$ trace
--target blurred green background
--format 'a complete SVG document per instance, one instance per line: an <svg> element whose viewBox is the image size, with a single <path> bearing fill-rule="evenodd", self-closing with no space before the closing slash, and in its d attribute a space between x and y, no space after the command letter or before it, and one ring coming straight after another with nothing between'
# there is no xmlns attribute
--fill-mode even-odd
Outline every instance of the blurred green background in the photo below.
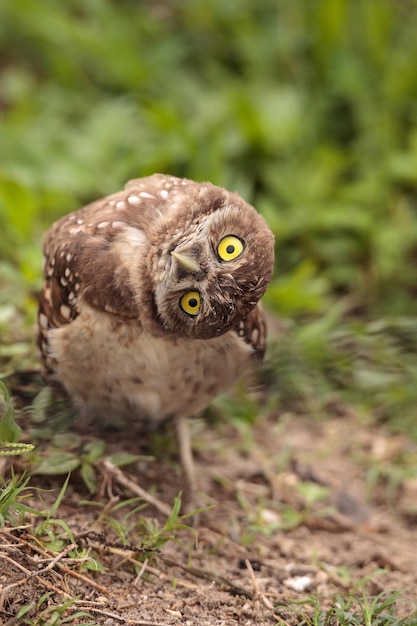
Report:
<svg viewBox="0 0 417 626"><path fill-rule="evenodd" d="M271 349L270 388L281 407L323 414L341 398L363 412L387 421L393 429L415 432L417 392L417 323L414 318L417 271L417 6L416 0L210 0L65 0L1 0L0 11L0 356L3 373L34 361L33 324L40 281L42 232L54 219L91 200L119 189L129 179L158 171L212 182L237 191L265 215L277 238L276 274L265 300L270 311L282 320L279 337Z"/></svg>

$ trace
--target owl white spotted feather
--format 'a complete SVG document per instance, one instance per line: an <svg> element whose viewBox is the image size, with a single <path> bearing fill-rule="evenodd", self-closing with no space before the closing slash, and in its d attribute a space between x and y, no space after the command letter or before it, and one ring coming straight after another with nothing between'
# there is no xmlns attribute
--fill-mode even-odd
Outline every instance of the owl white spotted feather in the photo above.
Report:
<svg viewBox="0 0 417 626"><path fill-rule="evenodd" d="M63 386L84 417L119 424L135 420L154 425L169 419L179 421L183 433L184 419L204 409L216 395L232 386L248 368L256 355L262 356L265 348L266 330L264 315L258 302L266 290L273 271L274 255L273 236L263 217L237 195L209 183L199 183L166 175L156 174L149 177L130 181L122 191L92 203L57 221L47 232L44 241L44 280L39 309L39 344L46 375Z"/></svg>

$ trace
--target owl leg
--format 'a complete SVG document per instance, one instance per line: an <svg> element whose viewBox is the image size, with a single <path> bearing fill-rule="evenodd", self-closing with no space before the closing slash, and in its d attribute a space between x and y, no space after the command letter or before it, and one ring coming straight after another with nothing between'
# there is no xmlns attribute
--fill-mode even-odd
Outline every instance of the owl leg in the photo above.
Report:
<svg viewBox="0 0 417 626"><path fill-rule="evenodd" d="M195 468L192 451L190 431L188 418L182 416L178 416L175 421L176 433L178 443L180 460L183 473L183 495L182 508L183 512L188 512L192 509L196 483Z"/></svg>

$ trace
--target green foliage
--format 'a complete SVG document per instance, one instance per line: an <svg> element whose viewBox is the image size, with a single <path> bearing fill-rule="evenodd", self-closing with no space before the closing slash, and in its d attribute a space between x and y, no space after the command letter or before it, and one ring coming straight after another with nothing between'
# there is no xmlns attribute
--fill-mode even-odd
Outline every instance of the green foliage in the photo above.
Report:
<svg viewBox="0 0 417 626"><path fill-rule="evenodd" d="M277 396L282 410L296 411L320 417L333 413L337 403L354 404L364 416L372 414L389 425L392 430L406 432L417 438L415 407L417 396L417 323L414 318L391 317L368 323L356 319L342 325L340 321L340 312L337 308L303 326L288 324L283 330L280 338L270 349L268 370L265 374L265 380L273 394Z"/></svg>
<svg viewBox="0 0 417 626"><path fill-rule="evenodd" d="M14 416L14 411L9 393L6 387L2 381L0 381L0 456L10 456L19 454L33 450L34 446L31 444L18 443L18 439L20 439L21 429L15 421Z"/></svg>
<svg viewBox="0 0 417 626"><path fill-rule="evenodd" d="M230 3L189 0L180 3L95 0L60 3L4 0L0 9L0 37L2 100L0 159L0 226L5 236L1 254L37 279L41 264L33 251L39 247L39 234L52 219L94 197L116 190L129 177L163 171L211 181L236 189L263 211L277 236L277 277L268 302L279 312L289 315L325 311L328 297L349 293L353 305L374 312L412 313L417 270L414 262L417 241L416 206L417 172L417 78L415 74L417 7L415 0L404 3L381 0L324 0L281 2L272 1Z"/></svg>
<svg viewBox="0 0 417 626"><path fill-rule="evenodd" d="M170 541L179 541L178 536L181 531L192 535L197 544L197 533L189 524L190 518L201 513L202 509L197 509L189 513L181 514L181 494L174 498L170 514L163 523L156 519L143 515L143 511L146 505L141 498L136 497L105 507L105 514L100 514L99 519L105 529L110 529L115 532L119 542L125 546L136 546L138 535L140 538L140 553L143 561ZM100 506L95 502L87 501L82 504Z"/></svg>
<svg viewBox="0 0 417 626"><path fill-rule="evenodd" d="M386 626L392 625L399 626L415 626L417 617L415 613L404 618L396 617L395 610L402 592L387 590L375 596L369 595L366 591L366 581L359 580L354 591L344 594L336 594L332 599L332 605L331 609L322 607L317 597L312 596L301 601L294 602L294 609L299 617L300 626ZM304 608L297 609L298 605Z"/></svg>
<svg viewBox="0 0 417 626"><path fill-rule="evenodd" d="M35 606L27 605L23 606L18 612L16 617L22 625L31 626L52 626L56 624L64 625L69 624L82 624L82 626L95 626L96 622L92 616L85 611L77 611L69 612L77 602L77 598L62 601L58 604L53 604L48 606L48 602L53 593L48 591L36 602ZM37 615L33 619L31 615ZM90 621L86 621L87 617Z"/></svg>
<svg viewBox="0 0 417 626"><path fill-rule="evenodd" d="M0 365L20 369L35 350L27 338L36 309L33 295L41 284L41 233L55 218L87 201L118 189L127 179L160 171L212 182L237 190L264 214L276 235L277 270L265 300L270 310L294 321L273 352L272 387L283 406L321 414L334 394L345 397L393 424L396 429L415 429L416 371L413 357L417 238L417 37L417 2L382 0L310 0L239 2L188 0L180 2L132 0L69 0L65 3L3 0L0 7L0 78L1 82L0 153ZM94 489L94 472L87 452L82 472L85 481Z"/></svg>
<svg viewBox="0 0 417 626"><path fill-rule="evenodd" d="M2 411L0 426L1 427L0 434L0 444L4 445L5 444L17 442L21 434L21 430L14 420L14 411L11 402L11 398L5 385L0 380L0 393L2 396L2 404L4 407L4 412Z"/></svg>
<svg viewBox="0 0 417 626"><path fill-rule="evenodd" d="M10 480L0 479L0 527L4 528L6 524L16 525L22 522L26 513L31 513L34 511L23 502L28 498L31 494L28 488L29 477L24 476L16 476L13 471Z"/></svg>

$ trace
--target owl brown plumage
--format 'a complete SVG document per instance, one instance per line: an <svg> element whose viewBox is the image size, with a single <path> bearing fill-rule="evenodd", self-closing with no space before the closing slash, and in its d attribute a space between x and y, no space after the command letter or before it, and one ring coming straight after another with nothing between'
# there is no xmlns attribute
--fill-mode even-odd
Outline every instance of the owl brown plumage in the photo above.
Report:
<svg viewBox="0 0 417 626"><path fill-rule="evenodd" d="M97 201L57 221L46 234L44 245L45 260L44 283L39 305L39 341L45 372L64 386L76 406L88 417L115 422L132 419L155 424L167 419L181 420L202 410L214 396L230 387L247 369L255 354L263 355L266 331L264 316L258 302L266 289L272 274L274 253L273 236L262 217L237 195L208 183L200 183L159 174L148 177L130 181L123 191Z"/></svg>

